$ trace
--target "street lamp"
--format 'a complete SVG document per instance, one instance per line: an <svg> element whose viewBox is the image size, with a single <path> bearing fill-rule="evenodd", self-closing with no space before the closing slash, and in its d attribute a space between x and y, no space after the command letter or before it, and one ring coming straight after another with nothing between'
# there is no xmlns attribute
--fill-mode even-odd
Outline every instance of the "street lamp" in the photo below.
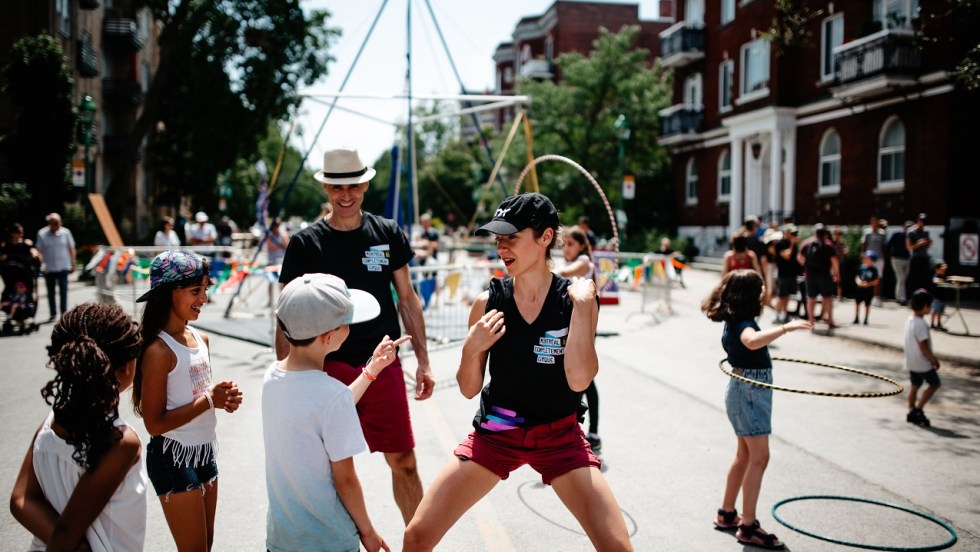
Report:
<svg viewBox="0 0 980 552"><path fill-rule="evenodd" d="M82 97L78 106L79 117L84 135L84 154L85 176L85 187L86 193L92 192L92 185L89 149L91 142L91 133L95 118L97 107L90 95L87 94Z"/></svg>
<svg viewBox="0 0 980 552"><path fill-rule="evenodd" d="M625 144L629 140L631 133L629 122L625 115L619 114L614 123L613 130L618 142L618 154L621 182L625 181ZM621 239L625 236L626 219L624 209L623 189L619 189L618 203L617 222L623 235Z"/></svg>

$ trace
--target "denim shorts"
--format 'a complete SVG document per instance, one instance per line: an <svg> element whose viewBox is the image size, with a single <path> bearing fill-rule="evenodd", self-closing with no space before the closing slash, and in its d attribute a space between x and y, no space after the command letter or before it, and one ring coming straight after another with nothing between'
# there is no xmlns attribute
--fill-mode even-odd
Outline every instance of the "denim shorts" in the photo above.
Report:
<svg viewBox="0 0 980 552"><path fill-rule="evenodd" d="M203 488L205 484L212 483L218 476L218 468L212 451L201 465L192 467L180 465L175 461L173 446L164 452L164 436L153 436L147 445L146 465L149 478L157 495L161 496Z"/></svg>
<svg viewBox="0 0 980 552"><path fill-rule="evenodd" d="M944 314L946 304L942 301L937 299L933 299L931 306L932 313L937 314Z"/></svg>
<svg viewBox="0 0 980 552"><path fill-rule="evenodd" d="M736 435L741 436L758 436L771 434L772 390L740 381L731 377L726 390L725 404L728 416ZM737 371L742 377L763 383L772 384L772 369L745 369Z"/></svg>

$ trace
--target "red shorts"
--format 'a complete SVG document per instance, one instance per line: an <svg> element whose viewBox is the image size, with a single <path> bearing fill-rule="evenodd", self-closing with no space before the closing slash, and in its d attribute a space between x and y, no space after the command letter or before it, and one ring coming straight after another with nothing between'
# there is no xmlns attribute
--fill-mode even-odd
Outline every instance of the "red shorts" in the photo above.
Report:
<svg viewBox="0 0 980 552"><path fill-rule="evenodd" d="M411 424L404 375L398 358L394 362L384 369L370 385L356 406L363 434L371 452L395 453L412 451L415 444ZM325 360L323 371L346 385L350 385L361 373L363 365L353 366L336 360Z"/></svg>
<svg viewBox="0 0 980 552"><path fill-rule="evenodd" d="M507 479L510 472L527 463L542 476L543 483L550 485L553 479L575 469L583 467L601 467L601 461L593 452L574 414L552 423L492 433L479 433L474 431L455 449L454 454L462 460L471 460L486 468L502 479Z"/></svg>

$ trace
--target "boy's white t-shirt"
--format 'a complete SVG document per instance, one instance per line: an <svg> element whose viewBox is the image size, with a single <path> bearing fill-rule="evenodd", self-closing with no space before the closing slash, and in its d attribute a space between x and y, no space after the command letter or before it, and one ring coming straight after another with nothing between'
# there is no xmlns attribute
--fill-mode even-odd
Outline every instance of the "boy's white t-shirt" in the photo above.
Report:
<svg viewBox="0 0 980 552"><path fill-rule="evenodd" d="M920 373L929 372L933 368L929 359L924 355L919 346L919 342L930 340L930 331L928 326L923 317L912 315L906 322L904 335L905 347L905 364L907 371Z"/></svg>
<svg viewBox="0 0 980 552"><path fill-rule="evenodd" d="M262 414L266 464L266 481L269 504L266 546L272 552L301 550L356 552L360 547L359 532L335 489L331 463L349 458L367 449L350 390L339 381L318 370L288 372L278 369L279 362L273 362L265 374L262 392Z"/></svg>

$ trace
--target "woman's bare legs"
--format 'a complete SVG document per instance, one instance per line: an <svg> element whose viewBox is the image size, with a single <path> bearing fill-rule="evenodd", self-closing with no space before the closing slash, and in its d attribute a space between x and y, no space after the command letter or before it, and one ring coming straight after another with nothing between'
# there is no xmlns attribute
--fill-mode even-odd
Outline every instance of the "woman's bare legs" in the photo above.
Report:
<svg viewBox="0 0 980 552"><path fill-rule="evenodd" d="M611 490L598 468L592 467L583 467L575 469L552 480L552 486L559 497L583 528L597 551L633 551L623 515Z"/></svg>

